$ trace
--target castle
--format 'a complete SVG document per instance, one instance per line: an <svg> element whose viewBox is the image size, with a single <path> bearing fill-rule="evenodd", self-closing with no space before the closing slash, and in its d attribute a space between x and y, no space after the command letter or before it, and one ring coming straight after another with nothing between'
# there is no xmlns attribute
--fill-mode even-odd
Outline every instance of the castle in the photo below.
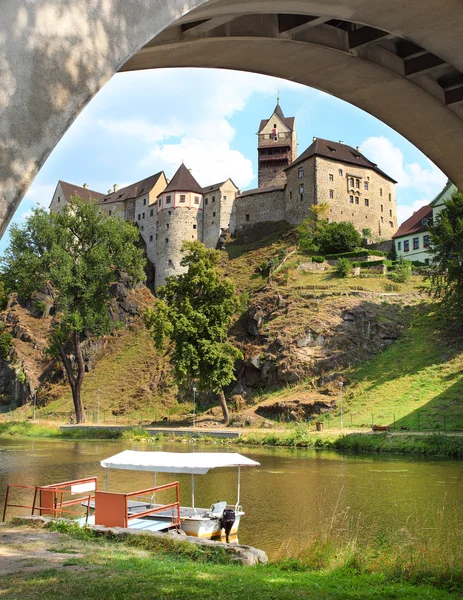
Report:
<svg viewBox="0 0 463 600"><path fill-rule="evenodd" d="M117 215L136 224L145 243L147 256L155 271L154 283L155 287L163 284L168 276L182 272L180 251L183 240L201 240L207 247L215 248L224 232L234 233L259 223L285 220L291 224L300 224L314 204L329 203L328 219L333 222L351 221L358 230L369 229L373 235L383 239L391 239L397 228L395 181L364 156L358 147L354 149L344 143L315 138L310 146L298 157L295 117L286 118L278 101L270 118L261 121L258 133L258 188L241 192L231 179L212 185L202 187L183 163L169 182L163 171L121 189L115 186L105 194L61 181L57 185L49 209L60 212L72 195L78 195L85 201L93 200L108 217Z"/></svg>

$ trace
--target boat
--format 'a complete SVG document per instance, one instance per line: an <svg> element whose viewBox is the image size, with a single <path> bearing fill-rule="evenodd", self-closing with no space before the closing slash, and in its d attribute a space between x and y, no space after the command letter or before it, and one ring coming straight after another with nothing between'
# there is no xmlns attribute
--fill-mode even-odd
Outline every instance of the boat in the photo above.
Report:
<svg viewBox="0 0 463 600"><path fill-rule="evenodd" d="M108 491L109 470L114 469L144 471L153 473L155 487L129 495L140 497L143 493L153 493L147 501L134 501L127 498L127 513L124 525L129 527L136 524L139 528L151 528L150 524L161 530L163 522L166 527L172 526L176 503L169 505L163 505L156 502L155 496L159 491L167 489L170 484L166 486L156 486L156 473L191 474L191 506L179 506L179 514L180 528L189 536L211 539L222 535L225 530L226 539L237 534L241 518L245 515L240 504L241 482L241 467L258 467L259 463L238 453L193 452L189 453L159 452L148 452L127 450L101 461L101 465L106 471L106 492L96 492L94 501L95 511L95 523L112 527L115 523L111 513L105 505L114 499L114 494ZM237 484L237 498L235 503L231 504L224 500L211 505L210 508L195 507L195 475L206 475L211 470L217 468L236 468L238 473ZM116 518L119 524L122 519Z"/></svg>

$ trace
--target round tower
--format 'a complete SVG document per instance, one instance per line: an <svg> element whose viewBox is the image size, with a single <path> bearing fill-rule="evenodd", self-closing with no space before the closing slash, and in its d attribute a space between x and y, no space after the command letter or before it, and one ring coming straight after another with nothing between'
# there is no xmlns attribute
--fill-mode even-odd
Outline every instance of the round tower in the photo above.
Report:
<svg viewBox="0 0 463 600"><path fill-rule="evenodd" d="M187 168L182 164L168 185L158 198L157 205L156 248L155 287L163 285L169 276L176 275L186 270L179 265L182 257L181 249L183 241L202 240L203 236L202 228L203 224L202 214L203 210L203 190Z"/></svg>

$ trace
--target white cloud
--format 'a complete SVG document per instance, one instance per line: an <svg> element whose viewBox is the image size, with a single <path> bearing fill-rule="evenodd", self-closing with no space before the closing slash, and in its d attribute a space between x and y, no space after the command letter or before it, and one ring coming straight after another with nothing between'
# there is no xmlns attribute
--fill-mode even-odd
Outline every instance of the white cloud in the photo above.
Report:
<svg viewBox="0 0 463 600"><path fill-rule="evenodd" d="M410 204L406 205L397 205L397 213L398 223L400 224L402 223L423 206L430 204L431 200L429 199L423 199L421 200L417 200Z"/></svg>
<svg viewBox="0 0 463 600"><path fill-rule="evenodd" d="M34 205L38 205L44 208L48 208L52 199L56 186L56 184L43 184L34 182L29 189L26 194L23 201L24 204L30 203Z"/></svg>
<svg viewBox="0 0 463 600"><path fill-rule="evenodd" d="M432 162L426 159L429 168L424 168L416 162L408 164L405 161L402 151L396 146L386 137L370 137L363 141L361 147L362 153L375 163L383 170L398 181L398 187L407 188L413 188L422 193L428 194L434 190L436 186L440 189L446 183L447 177Z"/></svg>

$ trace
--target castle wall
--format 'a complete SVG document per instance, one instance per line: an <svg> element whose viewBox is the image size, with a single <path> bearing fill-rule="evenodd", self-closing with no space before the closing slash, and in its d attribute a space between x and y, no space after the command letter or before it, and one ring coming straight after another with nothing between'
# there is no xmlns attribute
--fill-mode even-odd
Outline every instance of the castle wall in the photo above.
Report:
<svg viewBox="0 0 463 600"><path fill-rule="evenodd" d="M316 165L316 197L317 203L328 202L330 206L329 219L334 222L345 221L351 221L360 233L364 228L369 228L374 236L390 239L397 228L397 219L395 189L395 184L372 169L364 168L319 157L315 157ZM297 172L297 165L293 170Z"/></svg>
<svg viewBox="0 0 463 600"><path fill-rule="evenodd" d="M203 242L207 248L215 248L222 231L227 230L234 230L235 222L234 207L237 189L231 181L227 180L220 188L205 194L204 195L204 207L203 216L204 220L203 229Z"/></svg>
<svg viewBox="0 0 463 600"><path fill-rule="evenodd" d="M300 224L308 215L309 208L315 203L315 159L312 157L305 161L286 171L287 179L287 185L285 191L285 219L291 224ZM302 166L302 177L300 170ZM303 186L302 191L300 186Z"/></svg>
<svg viewBox="0 0 463 600"><path fill-rule="evenodd" d="M261 222L274 221L280 221L285 219L285 194L284 189L278 189L276 190L253 194L237 198L236 203L236 231L242 230L248 226Z"/></svg>

